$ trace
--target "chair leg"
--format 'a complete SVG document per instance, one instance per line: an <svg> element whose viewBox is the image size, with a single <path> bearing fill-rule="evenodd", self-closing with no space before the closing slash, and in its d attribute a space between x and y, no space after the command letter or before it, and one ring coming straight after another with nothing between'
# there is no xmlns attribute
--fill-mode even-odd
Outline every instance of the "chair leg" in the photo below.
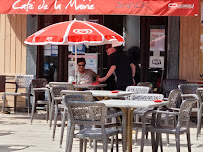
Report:
<svg viewBox="0 0 203 152"><path fill-rule="evenodd" d="M69 144L70 135L71 127L71 123L68 121L67 122L67 132L66 141L65 152L67 152L67 148L69 147L67 147ZM67 119L68 120L68 116Z"/></svg>
<svg viewBox="0 0 203 152"><path fill-rule="evenodd" d="M113 148L114 140L114 136L112 136L111 139L111 152L113 152Z"/></svg>
<svg viewBox="0 0 203 152"><path fill-rule="evenodd" d="M118 135L116 135L116 152L119 152L118 139Z"/></svg>
<svg viewBox="0 0 203 152"><path fill-rule="evenodd" d="M70 129L67 130L67 137L66 144L66 148L65 152L71 152L72 150L72 146L74 133L75 128L74 130L75 127L71 125Z"/></svg>
<svg viewBox="0 0 203 152"><path fill-rule="evenodd" d="M54 140L55 136L56 127L57 123L58 113L58 104L56 102L55 107L55 111L54 120L54 124L53 131L52 140Z"/></svg>
<svg viewBox="0 0 203 152"><path fill-rule="evenodd" d="M138 128L136 128L135 131L135 140L134 144L137 145L137 140L138 132ZM139 115L137 113L135 116L135 121L136 123L139 122Z"/></svg>
<svg viewBox="0 0 203 152"><path fill-rule="evenodd" d="M6 95L4 93L2 97L3 99L2 110L2 114L4 114L5 101Z"/></svg>
<svg viewBox="0 0 203 152"><path fill-rule="evenodd" d="M156 149L155 135L155 133L153 132L151 132L151 138L152 152L158 151Z"/></svg>
<svg viewBox="0 0 203 152"><path fill-rule="evenodd" d="M50 113L49 117L50 115L49 121L50 119L50 126L49 124L51 130L52 124L53 115L54 105L54 99L53 101L52 99L50 108L50 112L49 115Z"/></svg>
<svg viewBox="0 0 203 152"><path fill-rule="evenodd" d="M16 109L17 96L14 96L14 113L16 113L17 109L16 111L17 107Z"/></svg>
<svg viewBox="0 0 203 152"><path fill-rule="evenodd" d="M179 132L176 132L175 136L176 140L175 138L176 142L176 146L177 152L180 152L180 136Z"/></svg>
<svg viewBox="0 0 203 152"><path fill-rule="evenodd" d="M125 126L126 122L126 113L122 118L122 148L123 152L125 152L127 149L126 145L127 147L126 142L127 144L126 139L127 139L126 136L126 124Z"/></svg>
<svg viewBox="0 0 203 152"><path fill-rule="evenodd" d="M108 146L107 142L108 144L107 139L106 137L104 140L103 138L103 152L107 152Z"/></svg>
<svg viewBox="0 0 203 152"><path fill-rule="evenodd" d="M97 152L97 140L93 140L93 144L94 152Z"/></svg>
<svg viewBox="0 0 203 152"><path fill-rule="evenodd" d="M187 139L188 151L189 152L191 152L191 144L190 135L190 131L188 131L187 135L186 133Z"/></svg>
<svg viewBox="0 0 203 152"><path fill-rule="evenodd" d="M197 132L196 137L197 141L199 136L200 136L201 132L201 121L202 115L202 111L201 106L199 110L198 109L197 118Z"/></svg>
<svg viewBox="0 0 203 152"><path fill-rule="evenodd" d="M84 147L84 141L87 139L79 139L79 143L80 147L79 145L79 151L82 152L83 152L83 147L84 149L83 145Z"/></svg>
<svg viewBox="0 0 203 152"><path fill-rule="evenodd" d="M168 115L166 115L165 120L165 125L168 126L169 126L169 120ZM169 146L169 134L166 134L167 146Z"/></svg>
<svg viewBox="0 0 203 152"><path fill-rule="evenodd" d="M28 106L28 115L30 115L30 91L28 91L28 95L27 98L28 104L27 102Z"/></svg>
<svg viewBox="0 0 203 152"><path fill-rule="evenodd" d="M66 115L66 109L64 108L63 116L62 121L61 131L60 142L60 149L62 147L63 137L65 125Z"/></svg>
<svg viewBox="0 0 203 152"><path fill-rule="evenodd" d="M94 146L92 144L93 140L91 139L89 139L89 149L90 149Z"/></svg>
<svg viewBox="0 0 203 152"><path fill-rule="evenodd" d="M49 104L47 104L46 107L46 120L48 124L49 116Z"/></svg>
<svg viewBox="0 0 203 152"><path fill-rule="evenodd" d="M142 118L142 131L141 144L140 152L143 152L144 148L145 137L146 131L146 120L143 116Z"/></svg>
<svg viewBox="0 0 203 152"><path fill-rule="evenodd" d="M32 108L31 119L31 123L32 125L34 115L35 107L35 100L33 100Z"/></svg>
<svg viewBox="0 0 203 152"><path fill-rule="evenodd" d="M161 152L163 152L163 148L162 139L162 134L160 132L159 136L160 148Z"/></svg>
<svg viewBox="0 0 203 152"><path fill-rule="evenodd" d="M83 152L86 152L87 144L87 139L84 139L83 148Z"/></svg>

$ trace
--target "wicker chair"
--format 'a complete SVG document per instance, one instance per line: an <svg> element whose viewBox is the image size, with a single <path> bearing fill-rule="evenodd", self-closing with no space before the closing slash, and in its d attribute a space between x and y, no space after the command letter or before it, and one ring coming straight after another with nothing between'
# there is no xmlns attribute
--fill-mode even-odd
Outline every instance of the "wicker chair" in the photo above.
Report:
<svg viewBox="0 0 203 152"><path fill-rule="evenodd" d="M63 90L74 90L74 87L72 83L64 82L49 82L49 88L58 87L60 88L54 90L56 91L52 92L51 93L51 88L50 91L52 100L50 110L50 127L51 129L53 116L54 106L56 104L61 103L62 99L61 95L60 97L60 92ZM55 108L55 113L58 113L58 109L56 109ZM56 107L58 108L58 106Z"/></svg>
<svg viewBox="0 0 203 152"><path fill-rule="evenodd" d="M203 85L201 84L181 84L177 86L179 87L177 88L181 89L181 94L182 100L193 98L197 99L197 103L195 107L195 108L192 109L192 112L197 113L197 132L196 136L197 140L200 132L199 131L199 127L201 123L201 98L200 100L197 94L197 89Z"/></svg>
<svg viewBox="0 0 203 152"><path fill-rule="evenodd" d="M61 96L66 95L81 95L85 98L83 99L82 97L82 101L90 102L94 102L95 101L93 96L91 92L78 91L64 90L62 91L61 92ZM65 107L64 110L62 120L61 134L60 141L60 147L62 146L63 138L64 131L65 125L66 116L67 112ZM78 100L77 98L74 100Z"/></svg>
<svg viewBox="0 0 203 152"><path fill-rule="evenodd" d="M173 90L169 93L169 95L168 99L169 103L166 107L170 109L173 109L178 111L180 109L176 107L179 107L179 102L181 99L181 90L179 89L175 89ZM169 123L170 120L174 122L173 124L175 125L177 123L176 121L176 117L174 117L174 115L163 114L161 117L161 118L165 123L166 126L170 124ZM169 146L169 135L168 133L166 137L167 141L167 146Z"/></svg>
<svg viewBox="0 0 203 152"><path fill-rule="evenodd" d="M101 140L103 143L103 152L107 152L107 142L109 137L111 136L118 135L121 131L120 129L112 128L106 128L105 123L105 119L107 118L111 118L110 114L107 117L107 109L103 103L101 103L81 101L82 95L66 95L64 96L63 97L63 102L64 106L68 111L69 112L68 117L69 121L68 122L67 136L66 145L66 152L71 152L72 148L73 138L86 139L96 140ZM100 128L83 128L81 127L81 129L78 133L74 134L75 126L76 124L81 125L79 126L89 125L93 125L100 126ZM125 149L124 142L123 143L123 150ZM118 144L118 139L116 139L116 144ZM83 147L81 144L80 146L81 150ZM78 101L74 101L78 99L79 97ZM86 141L85 139L85 143L86 145Z"/></svg>
<svg viewBox="0 0 203 152"><path fill-rule="evenodd" d="M149 93L150 89L149 87L143 86L127 86L126 89L126 91L133 92L135 92L135 94L141 94L139 93L143 94L144 92L144 94ZM130 95L128 96L126 96L125 99L130 100Z"/></svg>
<svg viewBox="0 0 203 152"><path fill-rule="evenodd" d="M146 126L146 131L152 133L152 136L154 136L154 133L157 133L157 141L158 142L152 141L153 150L154 148L155 150L156 151L157 151L158 145L160 143L161 151L163 152L162 141L161 134L164 133L169 134L173 134L175 135L176 147L177 152L180 152L180 134L182 134L186 133L187 137L187 140L188 152L191 152L190 132L189 126L190 122L190 117L191 111L193 106L196 101L196 99L186 99L188 100L184 100L181 105L180 110L176 111L173 110L169 111L154 110L153 113L156 114L157 114L157 120L155 125L150 125ZM160 122L161 114L166 114L171 115L178 116L178 119L177 124L174 128L174 126L164 126L160 124ZM144 140L144 138L141 139ZM170 110L169 108L168 110Z"/></svg>
<svg viewBox="0 0 203 152"><path fill-rule="evenodd" d="M187 83L189 84L179 84L178 87L182 92L182 94L196 94L197 88L198 88L202 85L198 84L191 84Z"/></svg>
<svg viewBox="0 0 203 152"><path fill-rule="evenodd" d="M163 84L162 88L164 96L167 97L168 97L169 94L171 90L177 89L179 84L184 84L188 82L186 80L172 79L165 79L164 81L163 79Z"/></svg>
<svg viewBox="0 0 203 152"><path fill-rule="evenodd" d="M39 105L47 105L46 110L47 111L46 118L47 122L48 120L48 119L50 108L51 99L49 90L50 89L46 88L47 80L44 78L39 78L37 79L33 79L31 82L31 88L33 96L32 110L31 117L31 123L32 125L35 109L36 111L36 106ZM39 99L38 100L39 96L43 96L43 100ZM46 100L45 95L46 93L48 97Z"/></svg>
<svg viewBox="0 0 203 152"><path fill-rule="evenodd" d="M197 90L197 94L199 98L199 110L198 115L198 119L197 123L198 121L197 128L197 137L201 135L201 122L202 116L203 115L202 112L203 105L202 107L203 97L203 88L198 88Z"/></svg>
<svg viewBox="0 0 203 152"><path fill-rule="evenodd" d="M6 96L14 96L14 110L16 113L16 104L17 96L26 96L28 101L27 100L28 108L28 115L30 112L30 83L33 78L34 80L34 75L16 75L15 78L15 86L16 84L15 92L4 92L2 98L3 98L2 113L4 113L5 102ZM18 92L19 87L20 88L24 88L26 89L26 93L22 93Z"/></svg>
<svg viewBox="0 0 203 152"><path fill-rule="evenodd" d="M150 88L150 91L148 92L153 93L153 84L150 82L140 82L136 85L139 86L145 86Z"/></svg>
<svg viewBox="0 0 203 152"><path fill-rule="evenodd" d="M131 94L130 96L130 100L146 101L153 100L163 100L164 96L161 94ZM135 143L137 143L138 128L142 127L140 125L136 125L142 123L139 121L141 116L142 119L142 115L149 110L150 110L152 109L141 108L137 108L134 112L134 117L135 121L133 125L135 126L136 133L135 134Z"/></svg>
<svg viewBox="0 0 203 152"><path fill-rule="evenodd" d="M66 85L62 86L62 85L60 86L52 86L50 89L51 96L52 100L51 109L52 112L49 113L51 113L50 122L50 128L52 125L52 114L54 109L54 120L53 134L52 138L54 141L56 128L57 123L58 113L59 113L59 109L61 109L61 111L64 111L64 106L61 104L62 98L61 94L60 94L62 90L68 90L69 88L69 84L68 87ZM54 105L54 108L53 107Z"/></svg>

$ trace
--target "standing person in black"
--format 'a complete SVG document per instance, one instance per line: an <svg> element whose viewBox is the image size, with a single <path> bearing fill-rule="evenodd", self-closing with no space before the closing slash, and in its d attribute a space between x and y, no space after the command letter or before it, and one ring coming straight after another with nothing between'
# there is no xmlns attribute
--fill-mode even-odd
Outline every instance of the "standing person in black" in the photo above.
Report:
<svg viewBox="0 0 203 152"><path fill-rule="evenodd" d="M111 47L106 50L108 57L109 55L110 61L110 68L105 77L97 79L99 80L97 81L104 82L115 72L116 76L116 89L119 90L125 90L127 86L133 85L135 84L133 78L135 75L135 65L130 61L129 57L122 53L118 53L116 49L112 47Z"/></svg>

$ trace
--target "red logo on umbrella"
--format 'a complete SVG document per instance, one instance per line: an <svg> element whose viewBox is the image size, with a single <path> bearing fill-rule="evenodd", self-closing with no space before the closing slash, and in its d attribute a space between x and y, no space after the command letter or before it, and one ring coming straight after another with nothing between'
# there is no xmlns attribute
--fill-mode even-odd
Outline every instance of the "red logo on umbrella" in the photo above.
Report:
<svg viewBox="0 0 203 152"><path fill-rule="evenodd" d="M92 30L90 29L74 29L73 32L77 34L91 34L92 32Z"/></svg>

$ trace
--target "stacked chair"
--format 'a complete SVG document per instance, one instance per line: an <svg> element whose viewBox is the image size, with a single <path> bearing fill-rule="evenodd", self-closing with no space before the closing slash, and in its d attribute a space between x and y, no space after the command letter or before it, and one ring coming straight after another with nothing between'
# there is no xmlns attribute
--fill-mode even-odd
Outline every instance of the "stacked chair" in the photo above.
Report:
<svg viewBox="0 0 203 152"><path fill-rule="evenodd" d="M54 112L54 120L53 135L53 139L54 141L55 133L56 129L57 121L59 110L60 108L63 112L63 105L61 103L62 99L61 94L60 94L62 90L74 90L73 84L72 84L65 82L50 82L49 84L51 96L52 100L50 112L50 129L52 125L52 116Z"/></svg>

